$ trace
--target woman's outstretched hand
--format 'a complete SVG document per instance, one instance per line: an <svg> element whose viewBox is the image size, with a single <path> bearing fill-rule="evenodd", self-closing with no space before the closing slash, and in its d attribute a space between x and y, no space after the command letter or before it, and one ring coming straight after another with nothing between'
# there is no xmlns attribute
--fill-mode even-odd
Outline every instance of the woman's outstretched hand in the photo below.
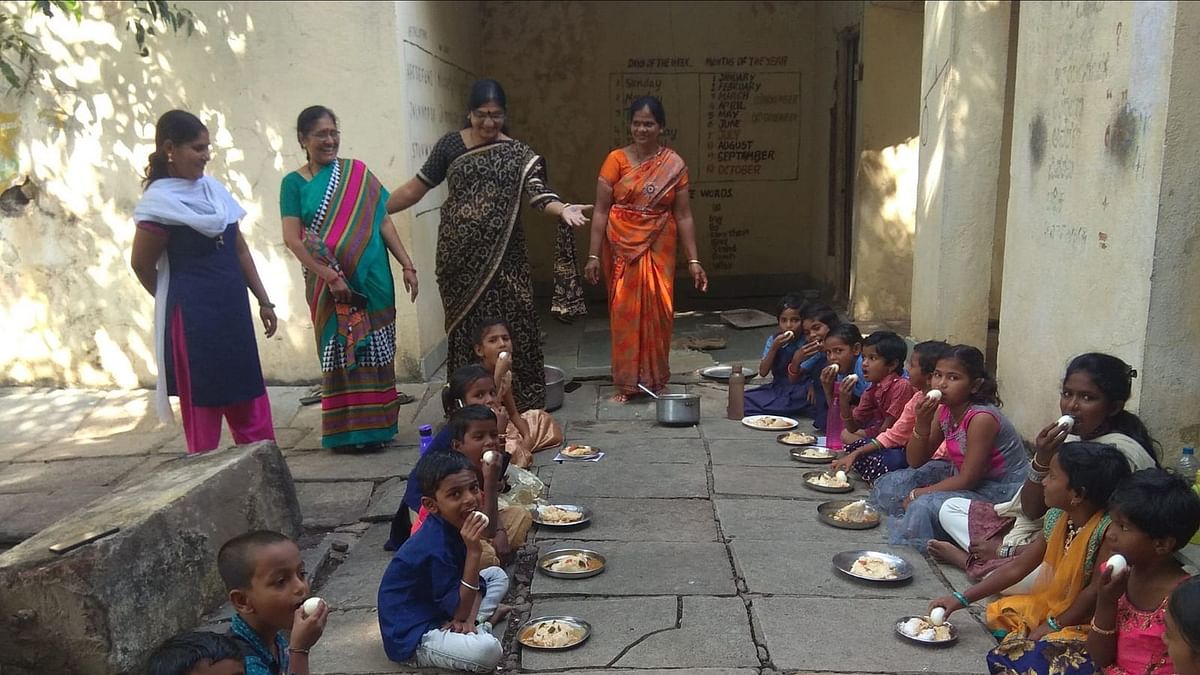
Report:
<svg viewBox="0 0 1200 675"><path fill-rule="evenodd" d="M589 223L593 205L589 204L585 205L576 204L572 204L564 208L560 216L561 220L571 226L576 228L580 228Z"/></svg>

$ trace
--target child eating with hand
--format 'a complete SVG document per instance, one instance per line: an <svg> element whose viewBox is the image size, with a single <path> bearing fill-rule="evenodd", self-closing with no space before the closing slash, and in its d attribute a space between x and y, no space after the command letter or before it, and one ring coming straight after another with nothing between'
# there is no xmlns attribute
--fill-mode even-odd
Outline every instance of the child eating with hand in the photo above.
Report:
<svg viewBox="0 0 1200 675"><path fill-rule="evenodd" d="M1200 499L1184 479L1160 468L1140 470L1118 486L1110 501L1108 512L1112 521L1108 536L1110 549L1124 558L1129 568L1117 570L1106 564L1100 571L1100 582L1087 641L1088 651L1097 667L1107 675L1163 675L1176 672L1164 638L1166 632L1165 611L1170 593L1189 578L1174 556L1200 528Z"/></svg>
<svg viewBox="0 0 1200 675"><path fill-rule="evenodd" d="M477 471L463 454L456 452L431 452L419 460L413 472L422 489L422 507L429 512L425 525L399 548L382 577L378 594L378 616L384 649L390 660L408 665L484 673L493 671L502 657L502 645L491 633L491 623L479 619L483 616L494 616L507 589L507 578L481 575L482 542L491 520L478 512L484 502Z"/></svg>
<svg viewBox="0 0 1200 675"><path fill-rule="evenodd" d="M812 409L812 384L807 371L793 380L789 375L789 369L796 355L807 349L810 361L819 351L819 343L814 341L806 344L802 332L802 315L808 305L798 296L790 294L783 297L777 305L778 330L767 337L758 371L759 377L774 376L769 384L746 391L744 395L744 410L746 415L767 414L771 415L794 416L811 414Z"/></svg>
<svg viewBox="0 0 1200 675"><path fill-rule="evenodd" d="M829 403L825 426L826 447L836 450L843 448L842 435L843 427L840 412L843 398L855 404L869 385L862 373L862 336L857 326L851 323L842 323L828 332L822 346L829 365L822 369L820 379L824 394L824 400Z"/></svg>
<svg viewBox="0 0 1200 675"><path fill-rule="evenodd" d="M512 376L514 347L509 326L502 318L484 318L476 328L474 350L480 364L493 375L497 402L507 415L509 422L500 429L507 438L505 447L517 466L524 468L532 464L532 453L561 444L564 438L562 428L547 411L539 409L518 410Z"/></svg>
<svg viewBox="0 0 1200 675"><path fill-rule="evenodd" d="M828 400L817 376L827 364L823 348L823 341L830 331L841 323L836 312L828 306L819 304L811 304L800 310L801 328L804 344L796 350L787 366L788 382L796 383L806 379L810 381L805 397L812 405L813 426L819 431L825 431L828 412Z"/></svg>
<svg viewBox="0 0 1200 675"><path fill-rule="evenodd" d="M298 546L290 537L274 531L256 530L234 537L220 548L217 559L218 569L235 612L229 636L243 647L245 675L267 675L273 673L309 675L309 651L321 637L328 615L328 606L321 602L317 612L306 615L302 608L310 589Z"/></svg>
<svg viewBox="0 0 1200 675"><path fill-rule="evenodd" d="M852 466L863 479L872 482L887 472L906 467L904 448L884 446L876 437L889 430L904 413L916 390L904 375L904 363L908 353L908 346L902 337L889 330L877 330L863 341L863 376L870 384L857 406L851 407L850 396L840 396L839 403L841 420L845 427L841 432L841 440L848 452L834 463L834 471L845 471Z"/></svg>

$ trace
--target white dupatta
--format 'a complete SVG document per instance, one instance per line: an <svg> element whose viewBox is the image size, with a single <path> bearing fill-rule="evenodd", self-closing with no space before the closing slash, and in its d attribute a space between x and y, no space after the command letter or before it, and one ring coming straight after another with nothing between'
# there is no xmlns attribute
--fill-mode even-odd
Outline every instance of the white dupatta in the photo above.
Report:
<svg viewBox="0 0 1200 675"><path fill-rule="evenodd" d="M230 223L238 222L247 213L221 183L208 175L195 180L176 178L160 178L151 183L133 212L135 222L151 222L168 226L187 226L210 238L221 236ZM168 424L175 424L168 397L166 378L165 332L168 323L166 314L170 272L168 255L165 249L157 263L157 280L155 294L154 334L157 377L155 404L159 419Z"/></svg>

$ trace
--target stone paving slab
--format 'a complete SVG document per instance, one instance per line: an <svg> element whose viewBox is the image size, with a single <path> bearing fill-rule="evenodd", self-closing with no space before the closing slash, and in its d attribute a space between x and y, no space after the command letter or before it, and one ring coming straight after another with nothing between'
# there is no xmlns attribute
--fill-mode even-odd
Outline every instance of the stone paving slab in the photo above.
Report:
<svg viewBox="0 0 1200 675"><path fill-rule="evenodd" d="M27 492L47 492L84 487L95 487L111 485L146 460L138 457L113 458L83 459L58 462L26 462L10 464L0 468L0 494Z"/></svg>
<svg viewBox="0 0 1200 675"><path fill-rule="evenodd" d="M594 542L603 541L660 541L701 542L718 540L711 501L701 499L672 499L656 500L650 505L625 499L590 498L587 503L593 512L592 521L584 528L566 533L547 527L538 527L534 538L540 542L564 538Z"/></svg>
<svg viewBox="0 0 1200 675"><path fill-rule="evenodd" d="M390 523L379 523L371 526L350 551L348 559L338 568L328 582L321 590L322 596L332 608L339 610L366 608L376 609L379 583L394 553L382 549L390 533Z"/></svg>
<svg viewBox="0 0 1200 675"><path fill-rule="evenodd" d="M20 461L48 461L64 459L143 455L156 451L181 434L177 429L140 433L122 433L104 437L82 438L75 437L51 441L40 449L23 457Z"/></svg>
<svg viewBox="0 0 1200 675"><path fill-rule="evenodd" d="M759 672L757 668L692 668L678 669L674 668L625 670L617 668L611 668L602 670L570 670L571 675L700 675L755 675Z"/></svg>
<svg viewBox="0 0 1200 675"><path fill-rule="evenodd" d="M725 495L770 496L810 501L826 501L833 498L858 499L866 498L869 493L865 483L856 480L857 489L853 493L833 494L815 491L804 486L802 476L809 471L823 470L821 466L813 466L794 463L796 468L719 466L713 466L714 493Z"/></svg>
<svg viewBox="0 0 1200 675"><path fill-rule="evenodd" d="M901 673L914 672L960 674L987 673L984 655L996 642L975 619L955 613L953 619L960 632L959 642L947 649L933 650L907 642L894 634L894 619L919 612L911 600L875 600L832 598L760 598L753 600L752 612L763 633L772 662L780 670L806 670L860 673Z"/></svg>
<svg viewBox="0 0 1200 675"><path fill-rule="evenodd" d="M6 462L16 460L30 454L34 451L46 445L47 441L13 441L0 443L0 462Z"/></svg>
<svg viewBox="0 0 1200 675"><path fill-rule="evenodd" d="M836 538L817 542L738 540L730 544L739 575L744 579L749 592L758 594L867 598L911 598L911 612L920 611L930 599L946 595L948 590L927 561L912 548L887 546L872 538ZM874 583L850 578L833 568L832 559L838 552L865 549L891 553L907 560L915 571L912 581L896 583Z"/></svg>
<svg viewBox="0 0 1200 675"><path fill-rule="evenodd" d="M362 516L362 520L374 522L391 520L402 500L405 490L406 483L404 479L398 478L392 478L376 486L371 496L370 504L366 512Z"/></svg>
<svg viewBox="0 0 1200 675"><path fill-rule="evenodd" d="M682 617L678 629L654 634L637 644L616 662L614 666L638 668L680 666L758 666L759 662L756 648L752 639L747 609L741 598L683 597L682 602Z"/></svg>
<svg viewBox="0 0 1200 675"><path fill-rule="evenodd" d="M295 452L288 455L287 461L294 479L298 481L383 481L390 478L407 476L419 458L419 448L415 447L390 447L382 451L362 454L336 453L329 450L316 450L309 452Z"/></svg>
<svg viewBox="0 0 1200 675"><path fill-rule="evenodd" d="M358 521L366 512L374 486L372 482L358 481L330 483L296 482L296 489L303 517L303 526L307 529L330 528Z"/></svg>
<svg viewBox="0 0 1200 675"><path fill-rule="evenodd" d="M717 498L713 501L722 532L729 539L744 540L795 541L804 542L827 540L839 540L863 542L885 542L886 532L884 525L868 530L846 530L835 528L818 520L817 506L827 500L823 494L821 501L741 498ZM842 495L826 495L830 499L842 499Z"/></svg>
<svg viewBox="0 0 1200 675"><path fill-rule="evenodd" d="M596 550L607 557L607 568L598 576L577 580L555 579L538 572L532 582L531 593L536 596L558 595L613 596L700 595L733 595L736 591L733 574L724 545L719 543L650 542L586 542L565 540L539 546L543 554L555 549L584 547ZM648 570L670 570L666 573L648 574Z"/></svg>
<svg viewBox="0 0 1200 675"><path fill-rule="evenodd" d="M624 498L688 498L708 496L707 477L704 465L618 463L601 461L593 463L576 463L555 467L553 480L550 486L550 495L555 499L599 497Z"/></svg>
<svg viewBox="0 0 1200 675"><path fill-rule="evenodd" d="M435 671L407 668L389 660L382 647L377 612L372 608L347 611L331 611L323 635L311 652L310 659L310 670L313 675L385 675L421 672L430 673Z"/></svg>
<svg viewBox="0 0 1200 675"><path fill-rule="evenodd" d="M599 385L589 382L581 382L578 389L564 394L564 406L550 413L560 424L567 422L595 420Z"/></svg>
<svg viewBox="0 0 1200 675"><path fill-rule="evenodd" d="M568 439L575 438L590 438L600 443L600 439L611 436L626 439L633 435L642 438L673 439L700 438L699 427L664 427L658 425L651 420L643 424L632 424L628 421L607 420L601 421L577 421L569 423L564 431Z"/></svg>
<svg viewBox="0 0 1200 675"><path fill-rule="evenodd" d="M540 651L520 648L522 670L528 672L562 672L567 669L586 668L605 668L618 659L629 647L653 632L675 629L679 616L679 600L672 596L660 597L641 597L610 599L540 599L533 602L530 617L566 615L579 617L589 622L594 632L587 642L572 650L560 652ZM690 665L708 665L680 663L680 667Z"/></svg>
<svg viewBox="0 0 1200 675"><path fill-rule="evenodd" d="M813 465L800 463L790 458L790 447L777 442L774 436L760 440L709 440L708 445L714 466L721 465L731 466L793 468L803 467L807 470L822 469L823 465Z"/></svg>
<svg viewBox="0 0 1200 675"><path fill-rule="evenodd" d="M62 490L49 493L0 494L0 545L14 545L28 538L57 521L109 492L109 488L100 487Z"/></svg>
<svg viewBox="0 0 1200 675"><path fill-rule="evenodd" d="M82 390L56 389L52 390L38 390L35 395L24 395L18 390L6 395L0 408L0 442L27 441L31 439L47 439L62 438L72 435L96 406L105 400L108 393Z"/></svg>

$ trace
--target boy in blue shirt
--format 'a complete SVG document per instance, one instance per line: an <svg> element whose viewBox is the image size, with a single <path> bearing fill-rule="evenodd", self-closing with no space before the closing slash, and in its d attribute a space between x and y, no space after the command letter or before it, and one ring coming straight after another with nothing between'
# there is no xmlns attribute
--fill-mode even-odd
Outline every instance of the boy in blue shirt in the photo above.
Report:
<svg viewBox="0 0 1200 675"><path fill-rule="evenodd" d="M492 672L502 658L502 645L490 632L490 623L476 624L476 617L490 614L496 607L481 606L485 594L493 599L504 596L497 584L508 584L505 576L490 577L491 585L481 575L482 538L486 535L488 519L478 511L484 504L476 470L465 456L457 452L432 452L421 458L411 474L421 485L422 503L429 515L421 528L399 548L385 572L378 593L379 622L385 652L391 660L418 666L477 672Z"/></svg>
<svg viewBox="0 0 1200 675"><path fill-rule="evenodd" d="M245 675L309 675L309 651L321 637L328 614L328 606L323 602L314 614L305 616L301 608L310 590L299 548L291 538L275 531L259 530L240 535L223 544L218 554L218 569L236 613L229 636L241 645L244 655ZM284 634L290 630L291 644Z"/></svg>

